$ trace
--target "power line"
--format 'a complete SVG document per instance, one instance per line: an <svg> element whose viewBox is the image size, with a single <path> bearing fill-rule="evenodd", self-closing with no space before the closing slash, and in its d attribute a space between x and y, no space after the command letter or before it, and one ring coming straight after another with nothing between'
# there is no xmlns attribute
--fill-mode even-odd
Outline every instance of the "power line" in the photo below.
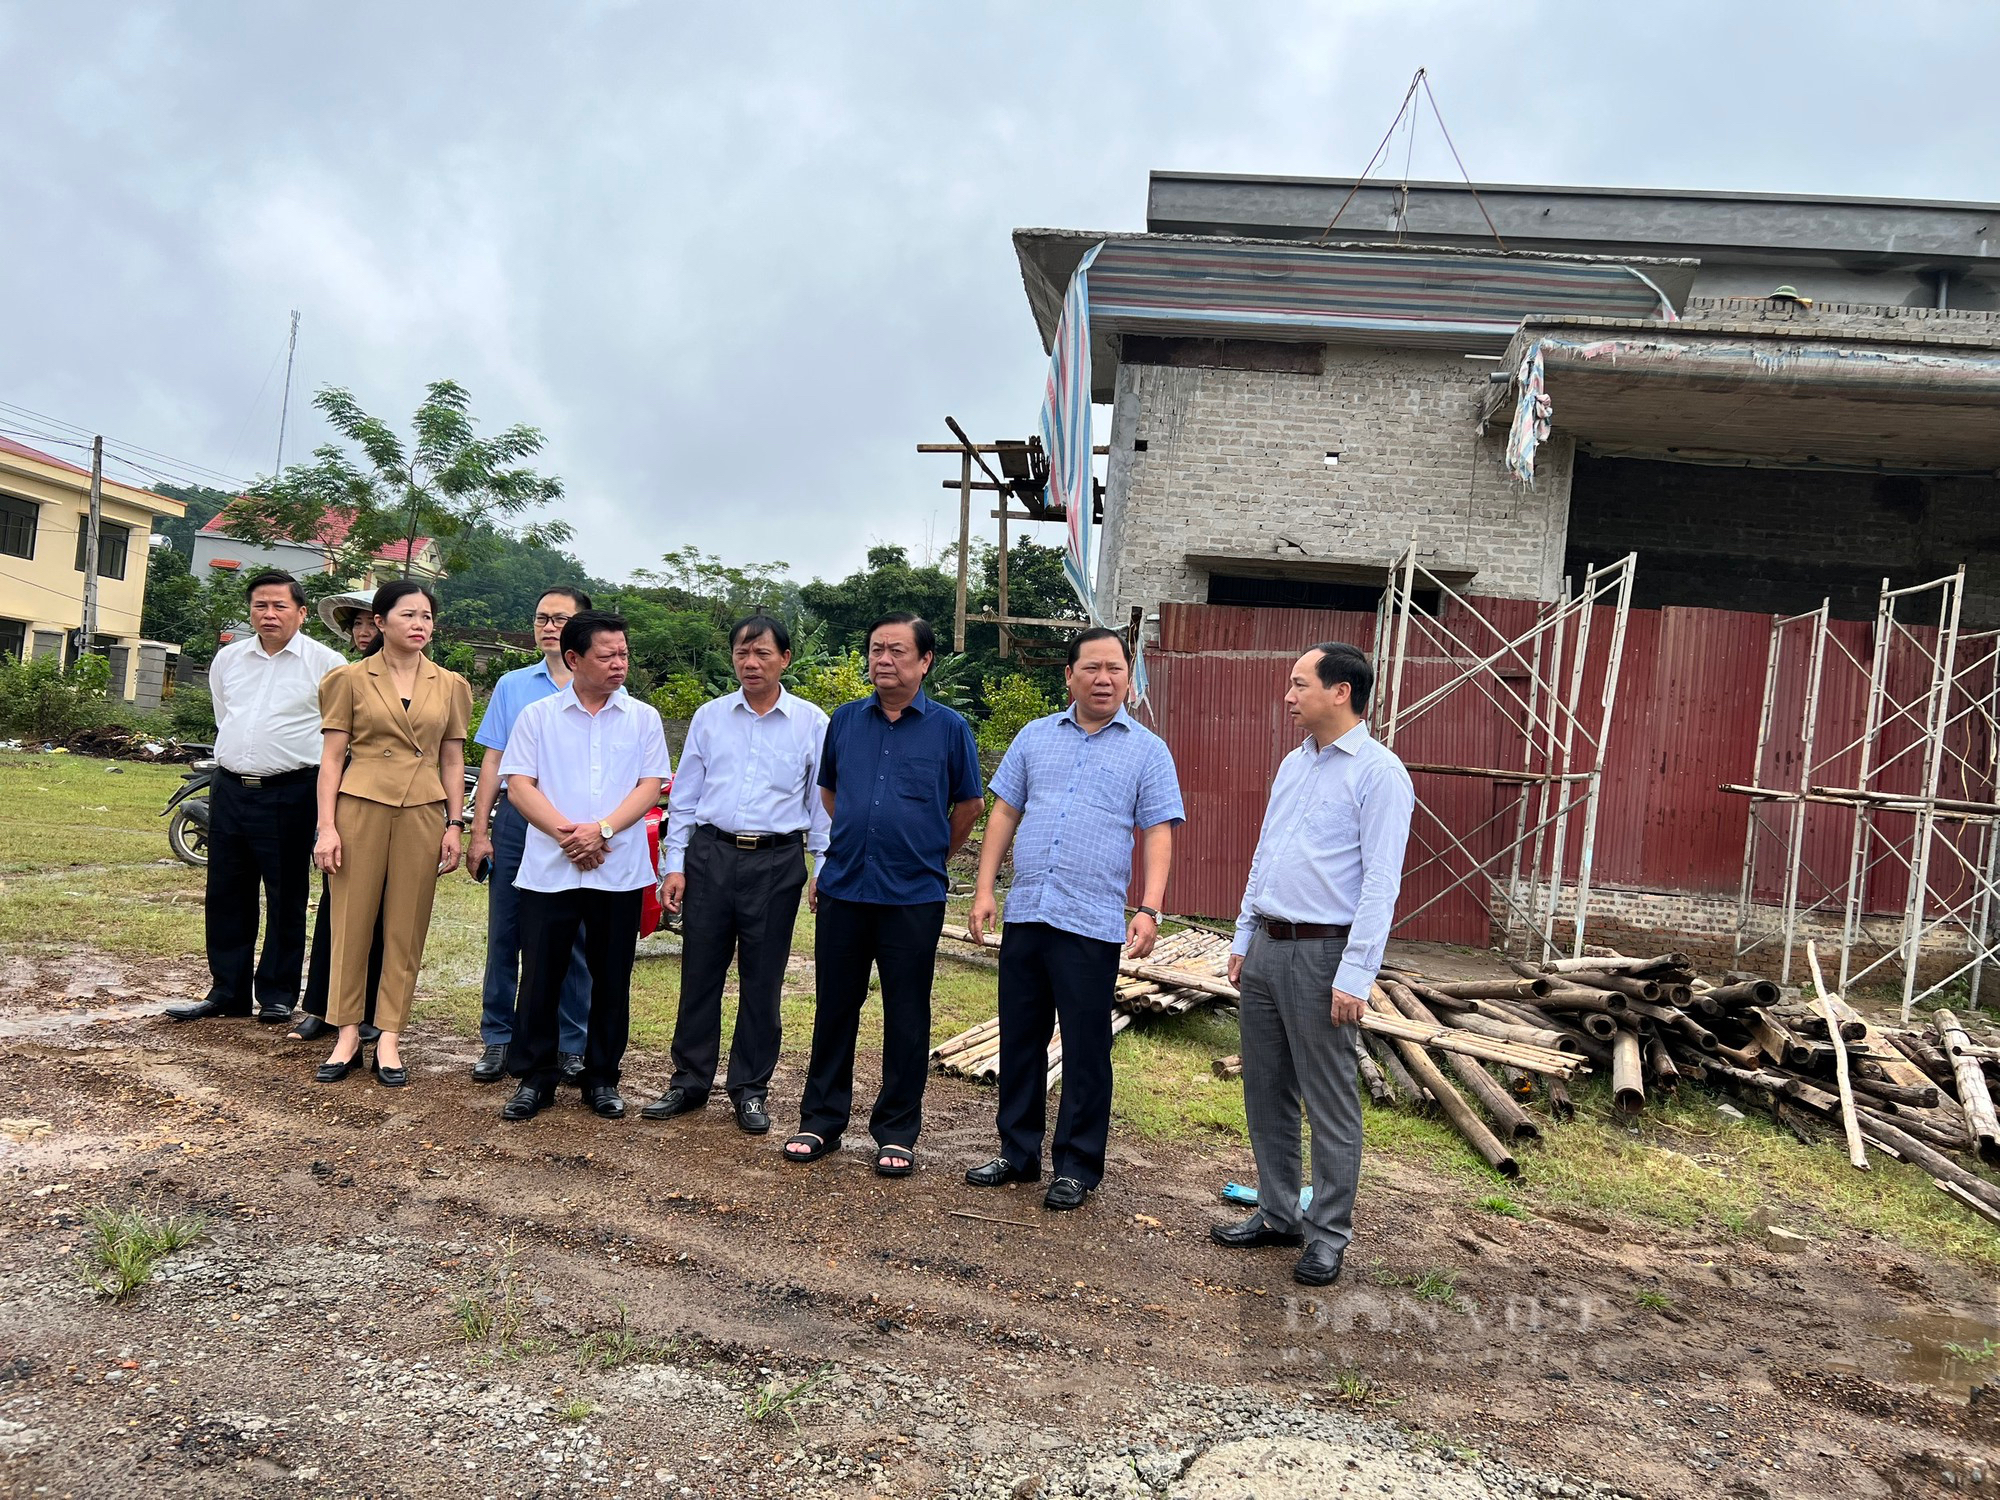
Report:
<svg viewBox="0 0 2000 1500"><path fill-rule="evenodd" d="M132 467L146 471L145 459L162 470L188 476L207 476L210 481L221 481L225 486L242 487L243 481L237 476L125 440L106 436L107 449L118 448ZM74 434L86 441L96 436L92 429L0 399L0 410ZM71 442L73 446L89 447L88 441L78 444L71 440L44 433L46 440Z"/></svg>

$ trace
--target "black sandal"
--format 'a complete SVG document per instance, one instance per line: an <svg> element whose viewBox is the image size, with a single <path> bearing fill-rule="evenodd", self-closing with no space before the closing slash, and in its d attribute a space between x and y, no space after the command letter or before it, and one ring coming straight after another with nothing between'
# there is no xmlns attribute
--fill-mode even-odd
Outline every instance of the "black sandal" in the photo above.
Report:
<svg viewBox="0 0 2000 1500"><path fill-rule="evenodd" d="M914 1149L891 1145L881 1145L875 1154L874 1169L879 1176L894 1178L908 1177L914 1173ZM899 1160L901 1165L891 1164Z"/></svg>
<svg viewBox="0 0 2000 1500"><path fill-rule="evenodd" d="M814 1133L802 1132L786 1140L782 1154L786 1160L798 1164L807 1164L818 1160L840 1148L841 1140L837 1137L830 1141ZM807 1151L794 1151L792 1147L803 1144L809 1146Z"/></svg>

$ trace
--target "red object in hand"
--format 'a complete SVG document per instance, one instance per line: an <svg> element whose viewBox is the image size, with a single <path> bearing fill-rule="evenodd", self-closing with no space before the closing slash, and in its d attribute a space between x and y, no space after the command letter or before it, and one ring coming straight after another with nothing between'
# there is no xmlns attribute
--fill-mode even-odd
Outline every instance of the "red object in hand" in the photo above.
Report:
<svg viewBox="0 0 2000 1500"><path fill-rule="evenodd" d="M664 810L657 807L648 810L644 820L650 859L656 878L654 883L642 890L642 912L639 934L642 938L652 935L661 925L665 915L665 909L660 899L658 883Z"/></svg>

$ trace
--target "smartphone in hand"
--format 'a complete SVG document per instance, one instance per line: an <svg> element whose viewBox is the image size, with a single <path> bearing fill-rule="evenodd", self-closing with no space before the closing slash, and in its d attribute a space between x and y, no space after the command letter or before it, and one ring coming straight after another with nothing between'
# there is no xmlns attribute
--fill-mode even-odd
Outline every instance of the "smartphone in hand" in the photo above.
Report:
<svg viewBox="0 0 2000 1500"><path fill-rule="evenodd" d="M491 857L487 856L480 859L470 872L475 882L484 883L490 874L492 863Z"/></svg>

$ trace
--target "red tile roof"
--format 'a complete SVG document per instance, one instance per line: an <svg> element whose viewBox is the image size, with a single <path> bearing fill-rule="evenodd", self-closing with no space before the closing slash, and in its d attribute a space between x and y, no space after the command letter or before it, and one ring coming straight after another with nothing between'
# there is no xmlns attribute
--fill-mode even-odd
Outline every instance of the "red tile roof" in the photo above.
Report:
<svg viewBox="0 0 2000 1500"><path fill-rule="evenodd" d="M330 549L339 547L348 535L353 521L351 513L330 509L323 517L317 530L316 541L319 546ZM407 539L385 543L374 555L383 561L402 562L411 548ZM230 510L224 509L201 527L203 534L228 537L227 521ZM431 538L420 536L415 540L415 551L419 553L431 542Z"/></svg>
<svg viewBox="0 0 2000 1500"><path fill-rule="evenodd" d="M27 458L88 478L91 470L28 446L5 436L0 436L0 451ZM172 504L182 503L115 479L109 479L110 483L118 484L121 488Z"/></svg>

